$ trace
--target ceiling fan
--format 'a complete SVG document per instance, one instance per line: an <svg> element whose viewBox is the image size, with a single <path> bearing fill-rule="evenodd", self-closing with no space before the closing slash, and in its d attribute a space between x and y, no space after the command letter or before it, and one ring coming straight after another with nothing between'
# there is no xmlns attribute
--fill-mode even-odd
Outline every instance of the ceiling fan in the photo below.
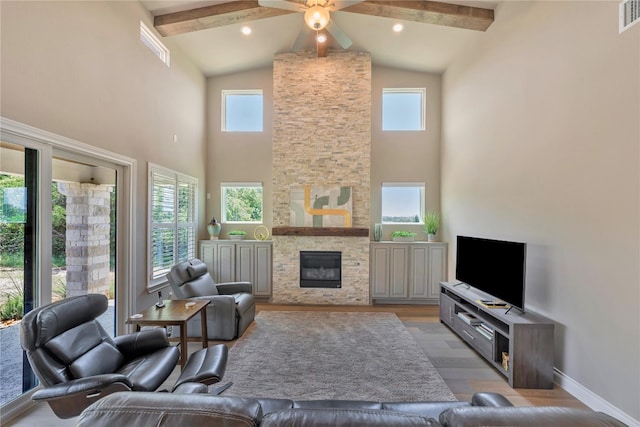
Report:
<svg viewBox="0 0 640 427"><path fill-rule="evenodd" d="M316 31L316 41L323 44L326 40L326 35L323 30L326 30L340 45L344 49L348 48L353 44L351 40L330 17L330 12L334 12L361 2L365 0L302 0L302 2L297 1L277 0L258 0L259 6L304 13L305 26L291 46L291 49L295 51L301 49L306 41L310 32Z"/></svg>

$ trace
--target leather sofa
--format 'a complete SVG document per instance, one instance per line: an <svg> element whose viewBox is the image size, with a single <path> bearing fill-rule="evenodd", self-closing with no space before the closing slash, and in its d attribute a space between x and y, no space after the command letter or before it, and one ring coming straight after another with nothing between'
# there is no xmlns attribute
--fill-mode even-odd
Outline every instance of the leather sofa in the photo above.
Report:
<svg viewBox="0 0 640 427"><path fill-rule="evenodd" d="M215 283L206 266L200 259L194 259L182 262L173 266L167 276L177 299L207 299L211 301L206 309L208 340L232 340L240 336L254 320L256 310L254 297L252 293L252 284L248 282L235 282ZM201 337L202 333L200 314L190 320L187 327L189 337Z"/></svg>
<svg viewBox="0 0 640 427"><path fill-rule="evenodd" d="M120 392L106 397L86 409L78 419L77 425L83 427L109 427L116 425L180 427L213 425L222 425L226 427L253 426L267 427L282 426L312 427L347 426L387 427L398 426L464 427L469 426L573 426L590 427L601 426L618 427L626 425L603 413L569 408L549 407L515 407L502 395L494 393L476 393L469 402L381 402L334 400L296 401L286 399L229 397L200 393L192 394L129 392Z"/></svg>

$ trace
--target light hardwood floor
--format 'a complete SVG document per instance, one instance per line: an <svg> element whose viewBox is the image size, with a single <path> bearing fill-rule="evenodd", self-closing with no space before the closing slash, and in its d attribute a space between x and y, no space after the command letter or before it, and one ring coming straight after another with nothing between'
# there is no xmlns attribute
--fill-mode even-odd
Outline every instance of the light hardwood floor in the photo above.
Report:
<svg viewBox="0 0 640 427"><path fill-rule="evenodd" d="M257 311L366 311L393 312L403 322L419 345L432 362L458 400L468 401L474 392L485 391L501 393L517 406L561 406L588 409L584 404L558 386L550 390L512 389L500 374L472 350L445 326L439 322L439 306L411 305L339 306L318 306L278 305L261 302L257 304ZM8 427L30 427L34 425L41 427L75 426L75 419L63 420L57 419L46 404L37 404L34 409L10 422L0 419L0 425ZM189 343L189 351L195 351L200 348L197 343ZM170 384L177 378L177 373L166 382ZM230 348L235 341L225 342ZM210 344L219 343L211 340Z"/></svg>

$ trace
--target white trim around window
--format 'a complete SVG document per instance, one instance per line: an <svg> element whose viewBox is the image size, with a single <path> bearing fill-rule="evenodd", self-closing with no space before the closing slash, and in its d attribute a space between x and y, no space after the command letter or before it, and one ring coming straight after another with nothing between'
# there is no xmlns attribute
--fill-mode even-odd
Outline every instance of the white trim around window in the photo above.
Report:
<svg viewBox="0 0 640 427"><path fill-rule="evenodd" d="M166 275L174 264L196 257L197 230L198 194L198 179L149 162L148 168L148 263L147 286L150 291L167 283Z"/></svg>

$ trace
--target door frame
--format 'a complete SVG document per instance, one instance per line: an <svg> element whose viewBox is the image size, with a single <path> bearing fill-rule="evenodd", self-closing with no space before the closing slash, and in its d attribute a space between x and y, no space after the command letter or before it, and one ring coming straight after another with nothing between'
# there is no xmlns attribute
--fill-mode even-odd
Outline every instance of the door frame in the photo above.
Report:
<svg viewBox="0 0 640 427"><path fill-rule="evenodd" d="M49 303L42 295L51 295L52 286L51 279L51 209L52 160L54 155L79 155L85 158L116 169L116 183L118 194L116 209L118 218L116 232L118 247L116 253L116 336L125 333L125 323L128 313L135 313L135 291L136 263L132 260L137 252L135 239L136 231L135 215L136 211L136 199L135 195L137 171L137 163L135 159L99 148L22 123L0 116L0 140L38 150L40 154L38 176L40 192L40 200L37 214L40 221L37 232L38 249L37 254L36 282L39 286L34 297L34 307ZM3 418L9 419L36 403L31 401L31 395L39 388L36 387L3 407Z"/></svg>

